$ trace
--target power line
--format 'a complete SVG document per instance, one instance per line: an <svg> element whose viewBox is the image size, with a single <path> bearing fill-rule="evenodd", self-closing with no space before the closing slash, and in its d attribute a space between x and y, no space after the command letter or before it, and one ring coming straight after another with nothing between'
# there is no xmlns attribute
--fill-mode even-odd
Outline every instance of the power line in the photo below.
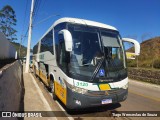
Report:
<svg viewBox="0 0 160 120"><path fill-rule="evenodd" d="M24 36L24 38L27 37L28 32L29 28L30 27L28 27L26 32Z"/></svg>
<svg viewBox="0 0 160 120"><path fill-rule="evenodd" d="M28 4L28 0L27 0L25 10L25 14L24 12L25 15L23 23L22 33L23 35L24 30L24 26L26 19L26 15Z"/></svg>
<svg viewBox="0 0 160 120"><path fill-rule="evenodd" d="M34 14L33 23L34 23L38 15L39 9L41 4L41 0L37 0L35 1L34 10Z"/></svg>
<svg viewBox="0 0 160 120"><path fill-rule="evenodd" d="M38 15L39 9L41 5L41 0L38 1L40 1L37 8L37 12L35 18L35 22Z"/></svg>
<svg viewBox="0 0 160 120"><path fill-rule="evenodd" d="M24 25L25 27L26 16L28 4L28 0L27 0L25 8L24 16L25 15L23 22L22 31L20 40L19 53L19 58L21 55L21 47L23 39Z"/></svg>
<svg viewBox="0 0 160 120"><path fill-rule="evenodd" d="M23 44L24 43L28 33L29 29L29 27L28 27L24 36L23 35L24 30L24 26L26 18L27 7L28 5L28 0L27 1L25 9L25 14L24 12L25 15L23 23L23 25L21 37L21 41L19 49L19 54L20 56L20 51L22 42L23 40ZM35 0L34 4L35 3L33 6L33 17L32 15L33 19L33 22L36 20L39 9L40 8L41 0Z"/></svg>
<svg viewBox="0 0 160 120"><path fill-rule="evenodd" d="M37 2L38 4L37 0L35 0L34 5L33 12L33 14L34 16L37 8Z"/></svg>
<svg viewBox="0 0 160 120"><path fill-rule="evenodd" d="M46 1L47 0L43 0L43 3L41 9L43 9L45 5Z"/></svg>
<svg viewBox="0 0 160 120"><path fill-rule="evenodd" d="M54 16L61 16L57 14L52 14L54 15L51 15L48 17L42 20L35 24L33 25L35 26L45 21Z"/></svg>
<svg viewBox="0 0 160 120"><path fill-rule="evenodd" d="M35 0L35 2L33 12L33 18L35 14L35 13L37 10L36 11L38 3L37 1L39 0ZM24 36L23 37L22 41L24 42L27 36L29 29L29 28L28 26ZM28 0L27 0L27 4L28 2ZM27 10L27 7L26 8Z"/></svg>

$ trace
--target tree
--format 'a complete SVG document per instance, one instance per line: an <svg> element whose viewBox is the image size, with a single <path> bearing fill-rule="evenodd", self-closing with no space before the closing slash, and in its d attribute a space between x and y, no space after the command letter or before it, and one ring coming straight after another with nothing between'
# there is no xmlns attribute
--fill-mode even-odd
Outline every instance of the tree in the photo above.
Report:
<svg viewBox="0 0 160 120"><path fill-rule="evenodd" d="M17 40L16 32L17 32L14 28L15 25L16 27L16 21L17 23L15 12L11 6L7 5L3 7L0 11L0 32L3 32L8 40L11 41Z"/></svg>

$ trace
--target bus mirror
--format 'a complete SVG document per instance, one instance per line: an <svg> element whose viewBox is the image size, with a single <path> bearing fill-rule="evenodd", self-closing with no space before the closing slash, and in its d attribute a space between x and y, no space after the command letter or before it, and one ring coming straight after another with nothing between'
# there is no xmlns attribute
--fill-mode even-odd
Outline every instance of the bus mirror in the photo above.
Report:
<svg viewBox="0 0 160 120"><path fill-rule="evenodd" d="M133 53L137 56L140 55L140 45L136 40L129 38L122 38L122 41L127 42L133 43L135 48L135 53Z"/></svg>
<svg viewBox="0 0 160 120"><path fill-rule="evenodd" d="M68 30L64 29L60 31L59 34L62 34L64 38L65 43L65 47L66 51L71 52L72 50L72 44L73 44L72 40L72 36L70 32Z"/></svg>

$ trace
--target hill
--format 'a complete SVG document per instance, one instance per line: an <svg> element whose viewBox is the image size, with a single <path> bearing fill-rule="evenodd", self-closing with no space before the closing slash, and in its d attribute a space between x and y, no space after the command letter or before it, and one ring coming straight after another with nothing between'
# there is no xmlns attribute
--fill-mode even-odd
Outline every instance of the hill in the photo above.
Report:
<svg viewBox="0 0 160 120"><path fill-rule="evenodd" d="M20 58L23 57L25 57L27 53L27 47L26 47L22 45L21 47L20 54ZM12 42L12 43L16 49L16 50L18 53L19 56L19 52L20 44L15 42Z"/></svg>
<svg viewBox="0 0 160 120"><path fill-rule="evenodd" d="M156 37L148 40L146 40L140 44L141 46L141 52L139 57L138 55L138 65L139 67L150 68L160 68L160 37ZM136 67L137 65L136 60L128 60L128 66L131 67ZM131 51L134 49L132 48L127 51Z"/></svg>

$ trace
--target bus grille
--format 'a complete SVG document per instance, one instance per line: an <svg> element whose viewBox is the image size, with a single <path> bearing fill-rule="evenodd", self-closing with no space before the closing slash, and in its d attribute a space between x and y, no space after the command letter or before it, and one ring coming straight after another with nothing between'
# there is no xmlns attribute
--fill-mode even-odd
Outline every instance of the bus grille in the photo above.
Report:
<svg viewBox="0 0 160 120"><path fill-rule="evenodd" d="M101 91L89 91L88 90L87 95L92 96L103 96L110 95L117 94L123 91L123 89L114 89L116 90L112 89L114 90Z"/></svg>

